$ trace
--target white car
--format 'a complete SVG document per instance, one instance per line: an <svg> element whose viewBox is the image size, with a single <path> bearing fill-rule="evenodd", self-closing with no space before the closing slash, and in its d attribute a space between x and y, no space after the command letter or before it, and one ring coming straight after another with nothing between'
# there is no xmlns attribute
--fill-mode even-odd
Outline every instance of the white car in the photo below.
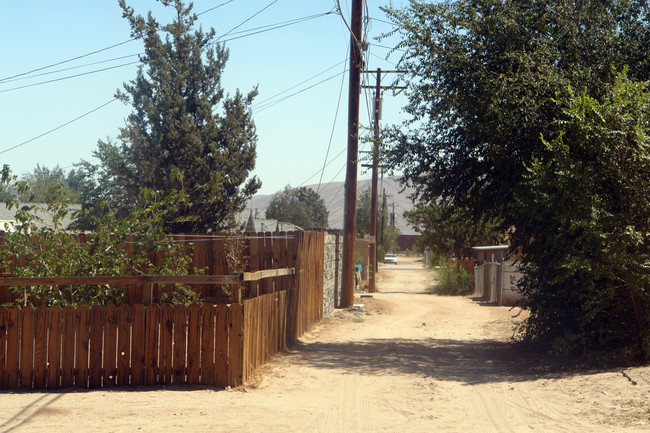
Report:
<svg viewBox="0 0 650 433"><path fill-rule="evenodd" d="M386 254L384 258L384 263L387 264L393 264L397 265L398 261L398 259L396 255L394 254Z"/></svg>

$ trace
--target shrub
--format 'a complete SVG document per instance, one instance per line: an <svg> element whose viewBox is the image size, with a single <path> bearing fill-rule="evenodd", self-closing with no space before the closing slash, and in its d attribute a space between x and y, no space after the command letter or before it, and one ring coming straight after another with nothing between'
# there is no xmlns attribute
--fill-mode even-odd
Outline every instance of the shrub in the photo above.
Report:
<svg viewBox="0 0 650 433"><path fill-rule="evenodd" d="M469 274L463 267L457 267L445 261L440 261L441 265L437 268L438 278L436 283L431 287L430 292L438 295L455 296L463 296L471 294L474 292L474 276Z"/></svg>

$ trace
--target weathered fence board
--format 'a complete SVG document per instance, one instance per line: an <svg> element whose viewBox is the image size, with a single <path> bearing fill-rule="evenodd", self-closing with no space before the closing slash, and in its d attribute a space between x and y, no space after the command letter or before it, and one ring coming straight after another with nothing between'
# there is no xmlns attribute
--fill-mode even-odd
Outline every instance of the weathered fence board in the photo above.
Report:
<svg viewBox="0 0 650 433"><path fill-rule="evenodd" d="M6 333L7 327L8 313L6 307L0 306L0 389L6 388L7 372L5 365L6 365L6 353L5 346L6 348L7 338Z"/></svg>
<svg viewBox="0 0 650 433"><path fill-rule="evenodd" d="M172 347L174 328L174 307L170 304L163 304L161 308L161 320L160 343L160 356L159 361L160 379L160 383L165 384L170 384L172 381L173 354Z"/></svg>
<svg viewBox="0 0 650 433"><path fill-rule="evenodd" d="M215 361L214 357L215 345L215 305L205 304L201 306L201 314L202 318L201 325L201 345L200 358L201 356L200 369L201 379L200 383L203 385L214 385L214 365Z"/></svg>
<svg viewBox="0 0 650 433"><path fill-rule="evenodd" d="M187 323L187 308L183 305L176 305L174 308L174 327L173 350L173 366L172 370L173 374L173 384L184 384L186 371L185 369L187 334L186 321Z"/></svg>
<svg viewBox="0 0 650 433"><path fill-rule="evenodd" d="M98 306L93 306L90 310L90 338L89 361L89 379L91 388L97 388L101 387L102 371L102 360L103 338L104 333L103 330L105 308Z"/></svg>
<svg viewBox="0 0 650 433"><path fill-rule="evenodd" d="M121 305L118 309L118 320L117 359L117 375L116 384L119 386L129 385L130 371L131 347L131 336L132 308L127 305Z"/></svg>
<svg viewBox="0 0 650 433"><path fill-rule="evenodd" d="M214 381L214 385L220 387L228 386L228 340L230 332L229 319L229 308L225 305L217 305L215 308L216 315L215 320L216 325L215 330L215 358Z"/></svg>
<svg viewBox="0 0 650 433"><path fill-rule="evenodd" d="M88 385L88 370L89 342L90 338L89 331L89 308L86 306L79 306L76 311L75 331L76 335L76 347L75 370L75 386L79 388L86 388Z"/></svg>
<svg viewBox="0 0 650 433"><path fill-rule="evenodd" d="M22 312L18 307L14 306L7 309L7 343L6 368L7 374L6 387L13 390L19 386L20 370L19 358L21 343L22 317Z"/></svg>
<svg viewBox="0 0 650 433"><path fill-rule="evenodd" d="M21 340L21 347L20 351L21 355L20 366L20 379L21 387L30 389L32 388L33 368L33 355L34 333L34 327L33 325L35 313L33 307L25 307L23 310Z"/></svg>
<svg viewBox="0 0 650 433"><path fill-rule="evenodd" d="M49 309L48 349L47 354L47 388L53 389L60 387L61 353L62 329L63 309L59 306L54 306Z"/></svg>
<svg viewBox="0 0 650 433"><path fill-rule="evenodd" d="M104 388L114 386L116 382L117 362L117 323L118 319L117 314L117 308L113 305L107 305L104 317L104 338L103 361L103 375L102 380Z"/></svg>
<svg viewBox="0 0 650 433"><path fill-rule="evenodd" d="M62 344L61 381L61 387L66 388L74 386L75 366L75 331L76 309L70 306L66 306L63 310L63 326Z"/></svg>
<svg viewBox="0 0 650 433"><path fill-rule="evenodd" d="M34 322L35 339L34 346L34 371L33 375L34 387L40 389L45 388L46 384L47 364L47 330L48 308L41 306L35 309Z"/></svg>
<svg viewBox="0 0 650 433"><path fill-rule="evenodd" d="M146 306L145 316L144 363L144 384L151 385L158 383L159 343L159 332L161 320L161 310L159 305L155 304Z"/></svg>
<svg viewBox="0 0 650 433"><path fill-rule="evenodd" d="M187 383L192 384L200 384L200 364L201 342L200 338L201 320L201 306L194 304L189 306L187 311L188 315L187 358Z"/></svg>
<svg viewBox="0 0 650 433"><path fill-rule="evenodd" d="M144 376L145 354L146 311L144 305L138 304L133 306L132 311L131 344L131 385L144 385L145 383Z"/></svg>
<svg viewBox="0 0 650 433"><path fill-rule="evenodd" d="M234 386L240 386L243 382L243 376L242 372L243 362L243 310L241 304L232 304L228 311L230 333L229 334L228 357L229 361L228 366L228 382Z"/></svg>

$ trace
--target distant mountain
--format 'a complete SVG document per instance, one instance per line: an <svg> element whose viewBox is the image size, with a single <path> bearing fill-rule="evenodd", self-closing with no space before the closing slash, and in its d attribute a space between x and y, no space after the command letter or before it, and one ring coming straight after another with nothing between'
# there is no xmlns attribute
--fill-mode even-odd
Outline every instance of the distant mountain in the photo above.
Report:
<svg viewBox="0 0 650 433"><path fill-rule="evenodd" d="M396 216L396 225L402 234L415 234L415 232L407 223L403 215L404 212L413 208L413 204L408 197L413 193L413 188L407 188L403 191L398 181L394 178L385 178L379 184L379 194L378 205L381 210L383 198L382 194L384 190L386 194L386 205L388 213L395 212ZM343 229L344 197L344 182L334 182L329 184L321 186L319 191L318 185L307 185L306 187L318 192L325 202L329 212L329 228ZM261 219L265 218L265 211L274 195L257 195L252 198L247 207L247 215L251 210L254 216ZM371 189L371 180L363 180L358 182L357 190L359 194L366 189Z"/></svg>

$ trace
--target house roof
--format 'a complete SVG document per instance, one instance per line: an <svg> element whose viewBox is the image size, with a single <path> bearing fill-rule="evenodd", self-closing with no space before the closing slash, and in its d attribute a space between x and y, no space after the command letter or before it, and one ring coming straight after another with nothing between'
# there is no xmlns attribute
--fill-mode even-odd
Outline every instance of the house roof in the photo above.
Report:
<svg viewBox="0 0 650 433"><path fill-rule="evenodd" d="M54 228L53 219L53 214L47 211L47 205L42 203L31 203L25 202L20 204L19 202L18 209L14 208L8 209L6 205L0 203L0 222L15 222L15 217L17 210L27 207L34 210L35 215L39 217L42 221L36 221L35 224L37 228L47 227ZM73 221L71 213L61 220L60 227L67 228ZM77 204L73 204L68 206L71 211L76 211L81 209L81 205ZM4 224L0 224L0 230L4 230Z"/></svg>
<svg viewBox="0 0 650 433"><path fill-rule="evenodd" d="M248 233L278 232L287 232L301 230L301 228L293 224L271 219L257 219L253 218L252 211L245 226L244 231Z"/></svg>
<svg viewBox="0 0 650 433"><path fill-rule="evenodd" d="M479 251L493 251L506 250L510 249L508 245L495 245L493 246L484 246L472 247L472 250Z"/></svg>

